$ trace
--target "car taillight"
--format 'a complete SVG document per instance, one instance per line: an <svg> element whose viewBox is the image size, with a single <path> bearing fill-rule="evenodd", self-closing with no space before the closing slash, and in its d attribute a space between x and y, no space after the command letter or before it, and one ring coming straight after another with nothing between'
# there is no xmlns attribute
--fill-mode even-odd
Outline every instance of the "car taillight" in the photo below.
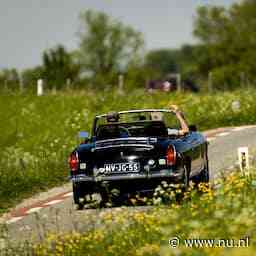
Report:
<svg viewBox="0 0 256 256"><path fill-rule="evenodd" d="M71 171L76 171L78 169L79 161L77 152L73 153L69 156L69 164Z"/></svg>
<svg viewBox="0 0 256 256"><path fill-rule="evenodd" d="M176 161L176 151L174 146L173 145L169 145L167 149L166 155L167 165L175 165Z"/></svg>

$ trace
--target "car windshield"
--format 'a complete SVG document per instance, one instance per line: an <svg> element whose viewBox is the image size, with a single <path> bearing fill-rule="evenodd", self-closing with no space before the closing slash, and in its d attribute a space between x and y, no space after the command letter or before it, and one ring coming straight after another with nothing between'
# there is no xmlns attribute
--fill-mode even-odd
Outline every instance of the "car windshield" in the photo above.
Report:
<svg viewBox="0 0 256 256"><path fill-rule="evenodd" d="M178 120L174 114L169 112L140 112L138 113L129 113L111 116L110 119L108 115L99 118L95 125L94 135L95 135L97 140L101 140L118 138L139 137L165 137L169 135L167 129L180 129L180 124Z"/></svg>

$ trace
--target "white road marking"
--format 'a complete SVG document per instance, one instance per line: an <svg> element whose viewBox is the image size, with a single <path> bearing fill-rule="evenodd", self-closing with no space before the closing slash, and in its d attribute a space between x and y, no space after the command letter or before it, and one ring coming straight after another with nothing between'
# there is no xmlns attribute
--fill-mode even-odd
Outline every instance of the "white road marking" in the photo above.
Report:
<svg viewBox="0 0 256 256"><path fill-rule="evenodd" d="M247 127L237 127L232 130L234 131L241 131L245 129L247 129Z"/></svg>
<svg viewBox="0 0 256 256"><path fill-rule="evenodd" d="M40 211L43 207L36 207L32 208L26 211L26 213L30 214L36 212Z"/></svg>
<svg viewBox="0 0 256 256"><path fill-rule="evenodd" d="M220 137L229 135L231 133L229 132L223 132L216 135L216 136Z"/></svg>
<svg viewBox="0 0 256 256"><path fill-rule="evenodd" d="M73 196L73 192L68 192L70 193L66 193L65 195L62 196L65 197L69 197Z"/></svg>
<svg viewBox="0 0 256 256"><path fill-rule="evenodd" d="M55 200L48 202L44 204L44 205L48 206L56 204L61 202L64 200Z"/></svg>
<svg viewBox="0 0 256 256"><path fill-rule="evenodd" d="M14 217L9 220L7 221L6 222L7 225L10 224L14 223L24 218L22 217Z"/></svg>
<svg viewBox="0 0 256 256"><path fill-rule="evenodd" d="M208 137L207 140L209 142L213 141L217 138L213 137Z"/></svg>

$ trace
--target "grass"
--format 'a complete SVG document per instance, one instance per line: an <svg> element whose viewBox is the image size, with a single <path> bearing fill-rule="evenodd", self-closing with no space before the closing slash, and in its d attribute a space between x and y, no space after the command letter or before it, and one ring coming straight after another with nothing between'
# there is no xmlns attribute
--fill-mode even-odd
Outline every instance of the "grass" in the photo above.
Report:
<svg viewBox="0 0 256 256"><path fill-rule="evenodd" d="M191 189L187 191L185 197L181 203L171 202L167 205L161 204L146 211L136 209L132 210L107 211L102 214L99 225L85 232L76 232L65 234L58 233L49 235L41 244L27 244L23 247L17 248L9 248L7 255L35 255L39 256L54 255L58 256L85 255L106 255L113 256L117 255L148 256L158 255L163 256L190 255L200 256L209 255L235 255L254 255L256 248L255 236L256 228L256 170L254 169L249 177L241 175L240 171L235 171L228 175L215 181L216 189L201 183L199 190ZM203 244L192 242L192 239L211 239ZM179 243L173 243L178 239ZM172 244L168 244L170 239ZM189 244L188 239L191 239Z"/></svg>
<svg viewBox="0 0 256 256"><path fill-rule="evenodd" d="M89 91L65 92L39 97L29 94L16 94L0 95L0 146L1 150L0 161L0 213L5 211L22 199L35 193L63 183L67 180L68 173L67 160L69 153L78 142L77 135L78 131L83 130L89 131L95 114L115 110L122 110L140 108L158 108L167 107L169 103L177 104L183 109L189 122L197 125L200 130L218 127L256 123L256 91L252 90L248 91L220 92L213 95L191 94L169 94L162 93L146 94L143 90L139 90L120 95L114 92L103 92L97 93ZM241 108L237 111L233 111L231 105L233 101L240 101Z"/></svg>

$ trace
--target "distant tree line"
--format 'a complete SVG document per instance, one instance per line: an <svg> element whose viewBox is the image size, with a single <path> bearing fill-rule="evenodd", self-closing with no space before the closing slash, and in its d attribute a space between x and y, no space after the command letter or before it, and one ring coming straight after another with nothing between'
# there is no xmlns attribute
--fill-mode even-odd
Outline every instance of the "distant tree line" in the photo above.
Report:
<svg viewBox="0 0 256 256"><path fill-rule="evenodd" d="M254 84L256 76L255 74L256 62L256 53L255 49L256 45L256 0L245 0L238 3L236 3L228 9L221 7L200 7L197 12L197 16L195 21L194 32L195 36L199 39L202 46L202 53L197 64L198 73L205 76L210 72L212 72L214 85L217 88L225 84L230 88L234 88L238 86L242 83Z"/></svg>
<svg viewBox="0 0 256 256"><path fill-rule="evenodd" d="M111 17L104 13L88 10L80 14L80 26L79 37L80 41L78 49L70 52L62 45L44 51L42 57L42 65L18 73L15 69L7 69L0 71L0 83L2 87L17 88L19 84L26 89L35 86L37 79L42 78L50 89L61 89L65 87L77 87L81 88L88 87L95 89L107 89L116 86L119 73L125 76L125 85L131 88L143 87L148 79L163 79L173 73L181 73L182 77L200 81L205 85L211 73L212 86L217 89L234 89L244 84L255 85L256 53L256 0L244 0L227 8L216 6L203 6L198 8L194 23L194 34L198 41L197 45L184 45L178 49L158 49L145 52L143 35L135 29Z"/></svg>

